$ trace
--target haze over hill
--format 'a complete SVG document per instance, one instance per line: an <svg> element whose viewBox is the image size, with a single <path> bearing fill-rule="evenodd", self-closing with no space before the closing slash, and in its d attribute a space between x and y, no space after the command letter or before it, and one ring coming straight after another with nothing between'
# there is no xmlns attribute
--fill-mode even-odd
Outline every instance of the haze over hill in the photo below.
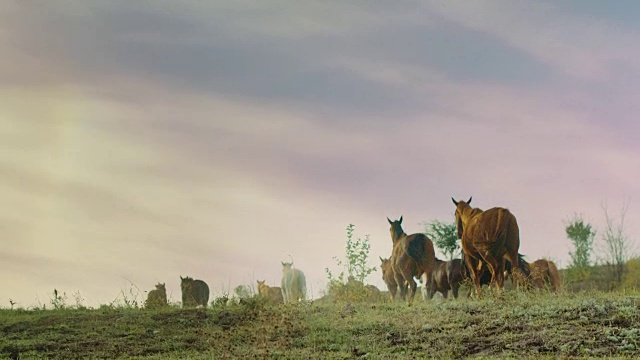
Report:
<svg viewBox="0 0 640 360"><path fill-rule="evenodd" d="M406 233L422 231L421 222L436 219L453 222L452 198L474 197L475 207L507 206L517 217L522 237L521 251L531 259L547 256L566 266L570 245L561 222L576 211L598 226L604 223L600 203L606 199L613 214L629 199L628 233L635 238L640 208L639 105L634 96L640 91L639 26L632 18L640 3L585 1L490 2L430 1L403 4L358 2L199 2L66 1L53 3L3 2L0 6L0 186L1 211L0 306L8 306L9 297L23 306L46 302L54 287L69 294L78 290L91 306L111 301L131 282L148 291L157 281L166 282L170 299L179 300L179 275L188 275L207 281L215 294L263 278L271 285L280 281L280 261L291 255L317 296L325 285L324 267L335 265L331 257L343 254L346 225L355 223L357 236L371 235L371 266L391 252L387 218L403 216ZM383 288L378 271L368 279Z"/></svg>

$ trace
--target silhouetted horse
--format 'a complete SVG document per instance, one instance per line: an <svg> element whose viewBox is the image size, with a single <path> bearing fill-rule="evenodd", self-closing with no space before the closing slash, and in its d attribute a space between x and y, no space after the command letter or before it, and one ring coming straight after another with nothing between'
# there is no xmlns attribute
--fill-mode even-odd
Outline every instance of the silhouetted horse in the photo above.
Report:
<svg viewBox="0 0 640 360"><path fill-rule="evenodd" d="M404 232L401 225L402 221L402 215L399 220L393 221L387 218L390 225L390 233L393 244L393 248L391 262L395 280L397 284L403 284L407 283L411 291L407 299L407 288L400 285L401 297L407 300L407 304L410 306L416 293L417 285L413 277L420 278L424 272L430 278L435 262L435 254L431 240L425 234L419 233L408 235Z"/></svg>
<svg viewBox="0 0 640 360"><path fill-rule="evenodd" d="M206 308L208 302L209 296L209 287L204 281L200 280L195 280L188 276L184 278L180 276L181 281L182 301L182 307L192 306L196 306L201 305Z"/></svg>
<svg viewBox="0 0 640 360"><path fill-rule="evenodd" d="M462 239L461 243L465 261L474 283L476 294L481 295L480 272L483 261L487 266L492 276L490 287L495 285L500 292L504 284L504 259L507 258L514 263L516 271L519 271L518 263L519 235L519 229L515 217L508 209L496 207L483 211L477 208L470 208L471 197L467 202L451 199L456 206L455 215L458 237Z"/></svg>

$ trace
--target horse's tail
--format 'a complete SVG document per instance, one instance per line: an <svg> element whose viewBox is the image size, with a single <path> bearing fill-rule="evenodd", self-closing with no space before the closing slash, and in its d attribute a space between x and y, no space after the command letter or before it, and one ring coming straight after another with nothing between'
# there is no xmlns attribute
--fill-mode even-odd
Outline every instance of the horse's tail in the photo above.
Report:
<svg viewBox="0 0 640 360"><path fill-rule="evenodd" d="M518 264L520 269L526 277L529 277L531 272L530 265L525 259L524 261L524 255L519 253L518 254Z"/></svg>
<svg viewBox="0 0 640 360"><path fill-rule="evenodd" d="M420 234L409 241L406 251L409 256L413 259L421 270L430 272L433 268L435 263L435 254L433 250L433 246L431 241L425 234Z"/></svg>
<svg viewBox="0 0 640 360"><path fill-rule="evenodd" d="M559 290L561 285L559 274L559 272L554 262L547 260L548 267L547 268L550 284L552 290L555 291Z"/></svg>

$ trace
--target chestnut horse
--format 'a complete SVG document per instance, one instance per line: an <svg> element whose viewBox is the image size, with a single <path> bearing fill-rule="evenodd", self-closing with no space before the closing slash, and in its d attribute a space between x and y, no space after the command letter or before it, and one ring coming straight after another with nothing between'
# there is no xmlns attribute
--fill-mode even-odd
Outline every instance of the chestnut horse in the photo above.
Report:
<svg viewBox="0 0 640 360"><path fill-rule="evenodd" d="M530 264L531 272L529 279L530 283L536 288L542 289L548 287L549 290L555 292L559 290L561 286L560 277L558 270L554 262L546 259L539 259Z"/></svg>
<svg viewBox="0 0 640 360"><path fill-rule="evenodd" d="M491 286L495 286L500 293L504 284L504 259L508 259L513 263L515 271L519 272L518 260L519 238L519 229L515 217L508 209L496 207L484 211L470 206L471 198L466 202L451 199L456 206L455 217L458 236L461 240L466 265L471 275L477 295L481 296L480 271L484 262L491 274Z"/></svg>
<svg viewBox="0 0 640 360"><path fill-rule="evenodd" d="M454 296L457 300L460 286L463 281L462 266L462 261L459 259L455 259L448 261L442 261L436 258L436 263L431 277L431 281L425 281L426 293L426 299L432 300L436 292L441 292L444 298L447 299L449 290L452 290ZM426 276L422 275L424 279Z"/></svg>
<svg viewBox="0 0 640 360"><path fill-rule="evenodd" d="M420 278L424 272L427 278L430 279L435 263L435 254L432 242L425 234L418 233L407 235L402 228L402 215L399 220L393 221L387 218L390 225L390 233L393 244L393 249L391 259L390 259L396 283L401 285L400 289L402 300L406 299L409 306L410 306L416 293L417 285L413 277ZM407 287L403 284L408 284L411 291L407 299Z"/></svg>
<svg viewBox="0 0 640 360"><path fill-rule="evenodd" d="M534 288L541 289L547 288L551 291L556 292L561 288L561 284L559 272L554 262L546 259L539 259L531 263L526 262L523 258L521 254L519 254L519 265L520 269L524 274L527 281L527 284ZM506 266L505 277L511 274L511 264L507 261Z"/></svg>

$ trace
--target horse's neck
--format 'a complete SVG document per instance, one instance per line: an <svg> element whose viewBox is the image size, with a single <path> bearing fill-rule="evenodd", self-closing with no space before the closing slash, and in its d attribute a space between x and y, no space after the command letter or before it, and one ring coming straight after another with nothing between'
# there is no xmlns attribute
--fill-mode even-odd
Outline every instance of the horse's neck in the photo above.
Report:
<svg viewBox="0 0 640 360"><path fill-rule="evenodd" d="M407 236L407 235L403 230L396 238L392 238L392 241L394 245L398 243L400 240Z"/></svg>
<svg viewBox="0 0 640 360"><path fill-rule="evenodd" d="M465 209L464 209L462 213L463 217L462 218L463 222L467 224L474 218L484 212L482 210L478 208L473 208L469 207Z"/></svg>

